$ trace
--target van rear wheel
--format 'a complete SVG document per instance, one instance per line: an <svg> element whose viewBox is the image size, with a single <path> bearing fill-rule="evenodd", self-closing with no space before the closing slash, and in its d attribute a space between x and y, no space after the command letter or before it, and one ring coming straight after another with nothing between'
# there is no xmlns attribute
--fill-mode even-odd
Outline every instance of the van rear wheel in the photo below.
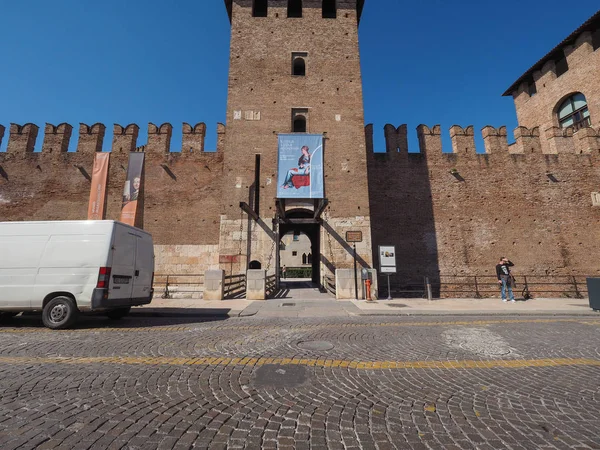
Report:
<svg viewBox="0 0 600 450"><path fill-rule="evenodd" d="M59 296L50 300L43 308L42 317L43 324L50 329L64 329L70 327L77 319L79 312L75 303L71 298L64 296Z"/></svg>
<svg viewBox="0 0 600 450"><path fill-rule="evenodd" d="M120 319L128 315L131 309L131 307L126 307L122 308L119 308L107 311L107 314L106 312L107 317L111 319L116 320Z"/></svg>

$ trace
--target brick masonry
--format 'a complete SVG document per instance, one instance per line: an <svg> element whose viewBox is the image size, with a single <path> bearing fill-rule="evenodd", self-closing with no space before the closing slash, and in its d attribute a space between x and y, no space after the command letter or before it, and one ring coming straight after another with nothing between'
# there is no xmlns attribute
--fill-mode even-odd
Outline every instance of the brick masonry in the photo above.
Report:
<svg viewBox="0 0 600 450"><path fill-rule="evenodd" d="M515 144L508 144L506 127L484 127L485 154L476 154L473 127L451 127L452 153L442 153L440 127L419 126L420 153L408 153L407 126L385 125L386 153L373 152L373 126L364 127L356 10L352 1L339 1L337 19L322 19L319 1L305 2L304 18L286 18L286 1L269 1L268 17L252 17L249 0L234 0L231 6L232 28L227 125L217 125L217 152L205 151L206 124L183 123L183 142L171 143L172 124L148 124L148 143L138 146L139 125L113 125L107 219L118 219L129 152L146 151L142 209L138 224L154 234L158 273L199 273L219 267L228 274L243 271L249 259L258 259L273 272L275 265L272 219L276 214L277 134L291 132L292 108L308 109L308 132L325 134L325 184L330 205L324 213L320 236L322 271L352 266L352 248L343 240L346 230L363 230L364 241L357 246L360 265L371 266L378 244L396 244L399 258L398 283L421 282L422 277L443 274L491 274L499 255L513 258L520 273L550 274L599 273L600 208L592 206L591 194L600 190L599 158L600 94L597 76L600 51L593 51L590 32L584 32L566 52L570 69L557 79L551 63L535 76L538 93L531 98L522 84L514 95L520 126L515 131ZM80 124L77 152L67 153L73 126L45 124L42 153L33 152L39 129L36 124L0 126L0 140L8 140L7 153L0 153L0 220L65 220L86 218L94 153L102 148L106 133L104 124ZM557 128L554 109L565 96L577 91L586 94L594 127L575 132ZM253 204L254 154L261 154L260 223L253 222L239 210L241 200ZM304 77L291 76L292 52L305 52L307 71Z"/></svg>

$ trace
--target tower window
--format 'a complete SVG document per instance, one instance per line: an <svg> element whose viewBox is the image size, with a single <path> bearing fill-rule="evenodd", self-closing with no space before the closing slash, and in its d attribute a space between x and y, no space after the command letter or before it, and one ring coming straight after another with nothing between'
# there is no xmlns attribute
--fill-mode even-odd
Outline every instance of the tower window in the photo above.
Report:
<svg viewBox="0 0 600 450"><path fill-rule="evenodd" d="M564 128L572 127L576 130L591 126L591 120L586 99L582 93L578 93L571 96L561 103L558 109L558 119L561 127Z"/></svg>
<svg viewBox="0 0 600 450"><path fill-rule="evenodd" d="M302 18L302 0L288 0L288 12L287 17L290 18Z"/></svg>
<svg viewBox="0 0 600 450"><path fill-rule="evenodd" d="M306 133L308 128L307 124L308 118L308 109L292 109L292 132L297 133Z"/></svg>
<svg viewBox="0 0 600 450"><path fill-rule="evenodd" d="M562 57L556 61L556 76L559 77L561 76L568 71L569 67L568 66L567 60L565 56Z"/></svg>
<svg viewBox="0 0 600 450"><path fill-rule="evenodd" d="M268 15L268 0L253 0L252 11L252 13L253 17L267 17Z"/></svg>
<svg viewBox="0 0 600 450"><path fill-rule="evenodd" d="M306 53L292 53L292 75L297 76L306 76L306 57L309 55Z"/></svg>
<svg viewBox="0 0 600 450"><path fill-rule="evenodd" d="M337 16L336 0L323 0L322 14L322 18L333 19L335 19Z"/></svg>
<svg viewBox="0 0 600 450"><path fill-rule="evenodd" d="M594 51L600 48L600 28L599 28L593 32L592 37L592 44Z"/></svg>
<svg viewBox="0 0 600 450"><path fill-rule="evenodd" d="M535 81L532 78L528 84L528 93L530 97L531 97L537 94L537 90Z"/></svg>
<svg viewBox="0 0 600 450"><path fill-rule="evenodd" d="M306 133L307 128L306 123L306 119L302 116L298 116L294 118L293 127L293 132L302 133Z"/></svg>

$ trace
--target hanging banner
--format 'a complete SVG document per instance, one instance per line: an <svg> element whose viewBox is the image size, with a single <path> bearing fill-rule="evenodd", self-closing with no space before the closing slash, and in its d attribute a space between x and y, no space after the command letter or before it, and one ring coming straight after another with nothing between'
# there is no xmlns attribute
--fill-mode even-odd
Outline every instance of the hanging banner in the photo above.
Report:
<svg viewBox="0 0 600 450"><path fill-rule="evenodd" d="M299 134L280 134L278 152L278 179L277 198L312 199L319 199L324 197L323 169L323 135Z"/></svg>
<svg viewBox="0 0 600 450"><path fill-rule="evenodd" d="M141 152L131 152L129 158L127 177L123 193L123 201L120 221L135 227L136 212L137 213L138 200L140 200L142 179L142 175L145 153Z"/></svg>
<svg viewBox="0 0 600 450"><path fill-rule="evenodd" d="M87 219L90 220L102 220L105 218L106 204L106 191L108 176L109 163L110 153L95 152L89 203Z"/></svg>

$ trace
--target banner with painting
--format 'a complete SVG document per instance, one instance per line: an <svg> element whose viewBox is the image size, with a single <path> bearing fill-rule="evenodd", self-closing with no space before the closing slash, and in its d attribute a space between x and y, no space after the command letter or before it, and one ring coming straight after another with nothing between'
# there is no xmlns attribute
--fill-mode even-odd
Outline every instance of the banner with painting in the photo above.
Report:
<svg viewBox="0 0 600 450"><path fill-rule="evenodd" d="M102 220L105 218L106 204L107 195L106 194L108 175L110 153L95 152L94 163L92 173L92 178L87 220Z"/></svg>
<svg viewBox="0 0 600 450"><path fill-rule="evenodd" d="M141 200L142 175L143 171L145 153L141 152L133 152L129 154L129 160L127 173L127 177L123 193L123 201L120 221L135 227L138 205L138 201Z"/></svg>
<svg viewBox="0 0 600 450"><path fill-rule="evenodd" d="M278 150L278 179L277 198L310 199L319 199L324 197L323 156L323 136L307 134L280 134Z"/></svg>

